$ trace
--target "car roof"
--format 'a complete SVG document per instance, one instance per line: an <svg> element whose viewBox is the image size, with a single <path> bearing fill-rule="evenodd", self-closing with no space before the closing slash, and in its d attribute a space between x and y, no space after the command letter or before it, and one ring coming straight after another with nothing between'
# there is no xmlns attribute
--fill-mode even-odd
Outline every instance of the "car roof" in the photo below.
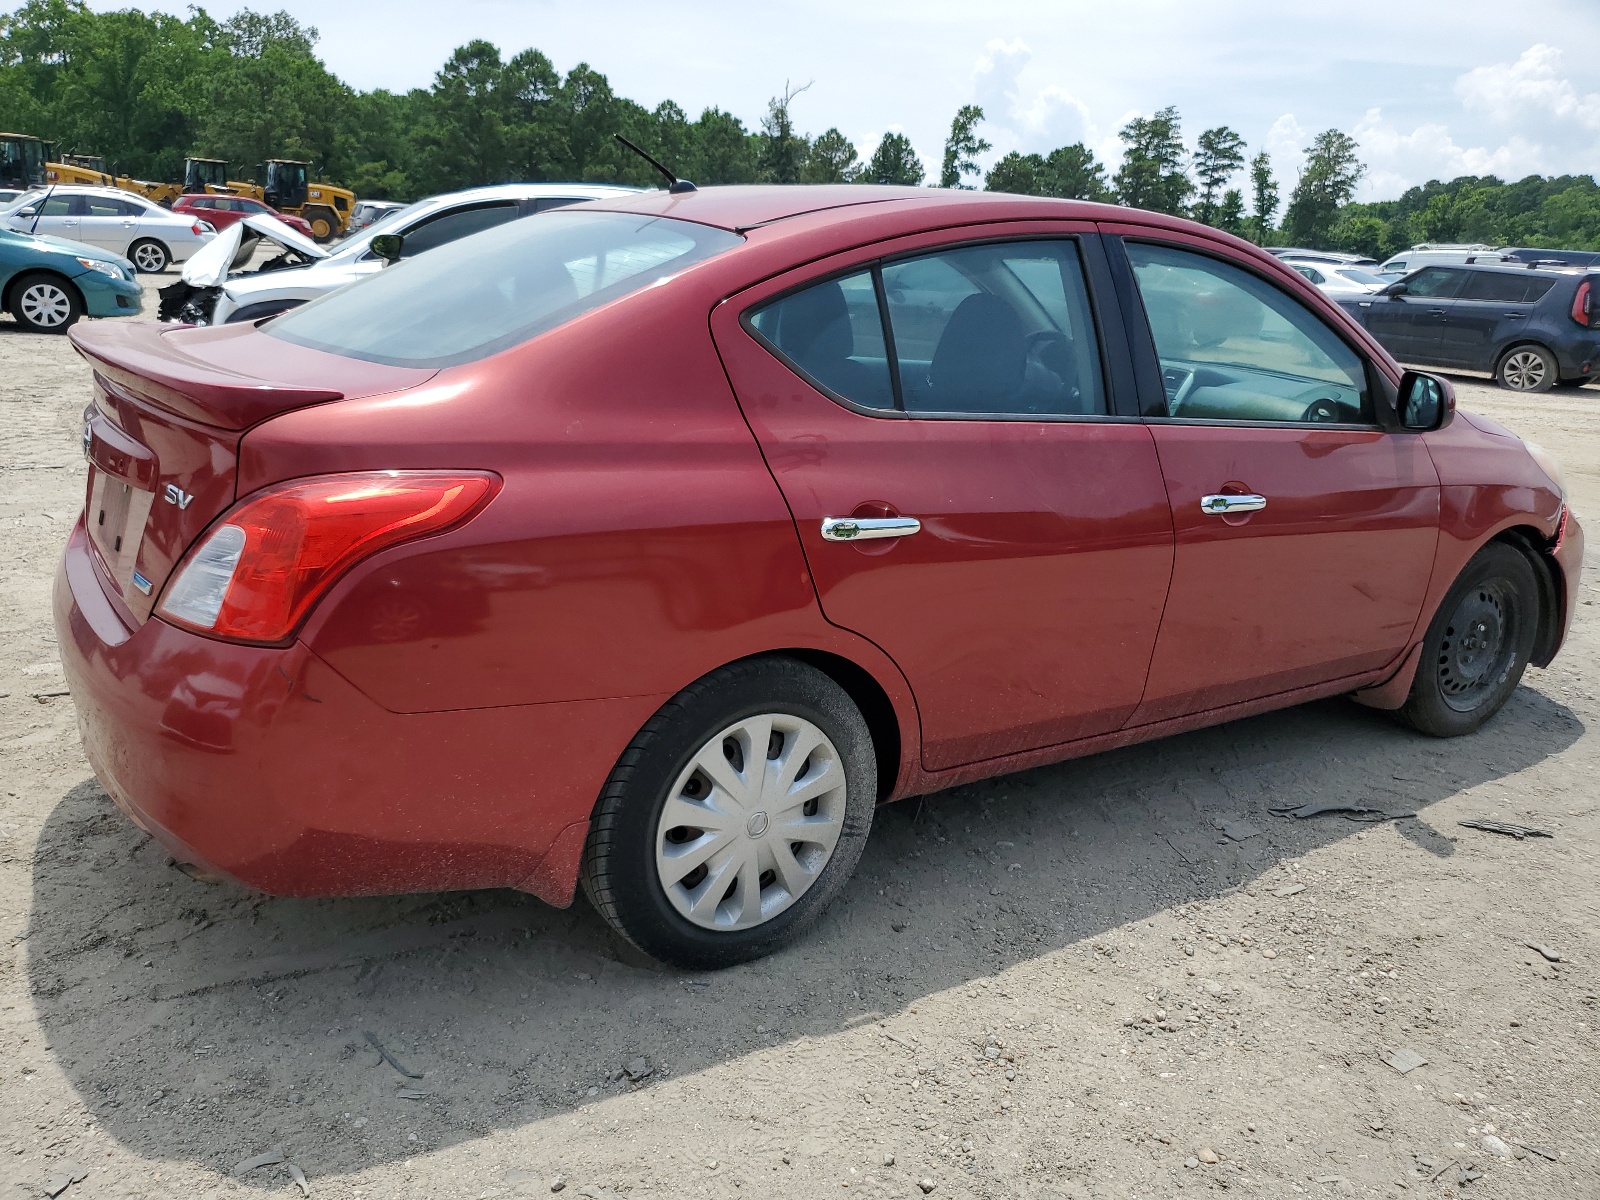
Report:
<svg viewBox="0 0 1600 1200"><path fill-rule="evenodd" d="M1457 270L1475 273L1515 275L1520 278L1532 277L1558 280L1576 277L1572 270L1543 270L1514 263L1425 263L1421 269L1440 269Z"/></svg>
<svg viewBox="0 0 1600 1200"><path fill-rule="evenodd" d="M844 184L840 185L737 185L708 187L691 192L673 193L657 190L588 205L587 210L605 210L673 217L734 231L749 230L819 212L894 204L896 211L914 210L929 213L945 208L967 220L1040 218L1097 220L1134 218L1132 209L1085 201L1022 196L1005 193L904 186ZM1169 219L1147 212L1137 214L1140 221L1164 223Z"/></svg>

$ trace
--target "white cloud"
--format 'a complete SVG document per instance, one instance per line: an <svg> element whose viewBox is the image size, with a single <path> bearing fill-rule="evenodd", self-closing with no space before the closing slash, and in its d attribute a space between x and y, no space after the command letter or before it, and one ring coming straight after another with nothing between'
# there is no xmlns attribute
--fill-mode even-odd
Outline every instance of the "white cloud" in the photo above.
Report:
<svg viewBox="0 0 1600 1200"><path fill-rule="evenodd" d="M1534 118L1553 118L1559 122L1570 122L1587 130L1600 131L1600 93L1581 93L1570 80L1558 75L1562 65L1562 51L1545 44L1536 44L1525 51L1515 63L1501 63L1476 68L1464 74L1456 81L1455 92L1465 108L1485 112L1496 121L1508 123Z"/></svg>
<svg viewBox="0 0 1600 1200"><path fill-rule="evenodd" d="M1268 130L1265 140L1265 148L1271 158L1273 171L1285 196L1297 180L1305 158L1304 149L1311 137L1293 113L1285 113L1276 119Z"/></svg>
<svg viewBox="0 0 1600 1200"><path fill-rule="evenodd" d="M1461 175L1496 175L1510 180L1543 170L1543 148L1520 134L1513 134L1499 146L1459 146L1444 123L1426 123L1404 133L1378 109L1373 107L1350 131L1361 147L1360 153L1369 170L1360 190L1363 198L1390 198L1414 185L1430 179L1448 180Z"/></svg>
<svg viewBox="0 0 1600 1200"><path fill-rule="evenodd" d="M1043 153L1072 142L1096 140L1098 134L1086 105L1070 91L1055 84L1033 86L1024 76L1034 55L1022 38L1009 40L992 39L974 66L974 99L985 110L986 135L994 143L997 155L1013 149Z"/></svg>

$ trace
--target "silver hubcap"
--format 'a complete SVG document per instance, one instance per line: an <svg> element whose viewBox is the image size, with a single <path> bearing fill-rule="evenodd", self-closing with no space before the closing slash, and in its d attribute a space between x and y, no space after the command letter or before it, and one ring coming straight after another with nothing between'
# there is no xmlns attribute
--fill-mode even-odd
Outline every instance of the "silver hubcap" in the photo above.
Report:
<svg viewBox="0 0 1600 1200"><path fill-rule="evenodd" d="M838 751L820 728L801 717L775 713L746 718L713 737L694 755L669 792L656 832L656 862L660 884L676 911L697 926L720 931L749 928L768 921L793 905L821 875L838 843L846 808L846 779Z"/></svg>
<svg viewBox="0 0 1600 1200"><path fill-rule="evenodd" d="M142 270L148 272L158 272L165 266L165 256L159 247L147 244L139 246L135 251L134 259L137 266Z"/></svg>
<svg viewBox="0 0 1600 1200"><path fill-rule="evenodd" d="M52 284L38 283L25 288L21 298L21 308L28 320L38 326L49 327L60 325L67 321L71 310L70 300L62 289Z"/></svg>
<svg viewBox="0 0 1600 1200"><path fill-rule="evenodd" d="M1507 385L1512 389L1525 391L1537 389L1545 381L1547 370L1546 365L1541 355L1530 351L1519 351L1509 356L1505 362L1504 374Z"/></svg>

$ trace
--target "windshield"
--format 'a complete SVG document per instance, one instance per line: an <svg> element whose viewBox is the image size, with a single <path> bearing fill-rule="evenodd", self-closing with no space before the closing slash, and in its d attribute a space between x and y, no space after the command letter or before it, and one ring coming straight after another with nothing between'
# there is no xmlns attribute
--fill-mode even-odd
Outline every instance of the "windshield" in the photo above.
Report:
<svg viewBox="0 0 1600 1200"><path fill-rule="evenodd" d="M0 216L10 216L18 210L35 202L45 194L45 189L33 189L23 193L11 201L7 202L6 206Z"/></svg>
<svg viewBox="0 0 1600 1200"><path fill-rule="evenodd" d="M1356 283L1369 286L1384 286L1388 281L1369 271L1357 268L1339 269L1338 274L1347 279Z"/></svg>
<svg viewBox="0 0 1600 1200"><path fill-rule="evenodd" d="M534 220L513 221L444 245L293 310L263 326L265 332L282 340L355 358L398 366L442 367L480 359L543 333L613 300L664 281L688 267L738 245L743 240L732 232L668 218L616 213L551 213Z"/></svg>

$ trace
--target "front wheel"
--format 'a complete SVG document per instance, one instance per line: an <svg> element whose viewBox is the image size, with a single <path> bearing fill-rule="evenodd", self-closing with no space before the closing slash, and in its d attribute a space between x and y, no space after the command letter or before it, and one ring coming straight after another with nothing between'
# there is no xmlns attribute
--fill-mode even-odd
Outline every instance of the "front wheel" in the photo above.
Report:
<svg viewBox="0 0 1600 1200"><path fill-rule="evenodd" d="M26 275L14 285L10 306L13 316L26 331L37 333L64 333L83 315L83 302L75 287L60 277L44 273Z"/></svg>
<svg viewBox="0 0 1600 1200"><path fill-rule="evenodd" d="M164 245L154 240L146 239L135 242L130 248L129 257L139 272L151 274L159 273L165 270L170 260L170 256Z"/></svg>
<svg viewBox="0 0 1600 1200"><path fill-rule="evenodd" d="M1519 684L1532 652L1538 623L1538 587L1533 567L1522 553L1504 543L1490 543L1471 560L1444 599L1426 635L1411 694L1398 714L1419 731L1438 737L1452 737L1476 731L1504 705Z"/></svg>
<svg viewBox="0 0 1600 1200"><path fill-rule="evenodd" d="M855 869L870 829L877 791L875 754L868 726L852 699L824 673L793 659L752 659L717 670L666 703L629 745L604 788L591 824L580 873L586 896L612 927L641 951L680 968L699 970L726 967L768 954L793 938L839 894Z"/></svg>
<svg viewBox="0 0 1600 1200"><path fill-rule="evenodd" d="M301 214L310 226L314 240L319 243L329 242L339 234L339 221L333 212L325 208L311 208Z"/></svg>
<svg viewBox="0 0 1600 1200"><path fill-rule="evenodd" d="M1515 347L1504 355L1497 366L1495 377L1500 386L1509 390L1528 393L1546 392L1555 386L1559 379L1559 368L1553 356L1541 346L1529 344Z"/></svg>

